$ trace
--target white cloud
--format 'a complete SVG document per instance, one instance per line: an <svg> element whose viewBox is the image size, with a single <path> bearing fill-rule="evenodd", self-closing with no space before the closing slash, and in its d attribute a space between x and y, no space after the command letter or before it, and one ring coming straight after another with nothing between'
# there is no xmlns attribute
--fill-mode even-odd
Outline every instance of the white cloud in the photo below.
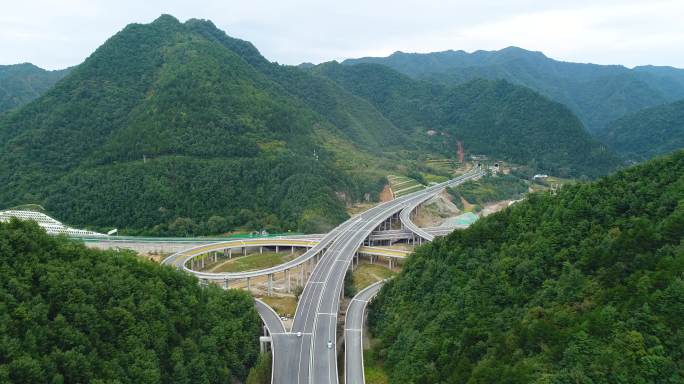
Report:
<svg viewBox="0 0 684 384"><path fill-rule="evenodd" d="M146 1L64 0L58 2L45 0L24 0L3 5L0 17L0 64L28 61L49 68L59 68L79 63L110 36L131 22L150 22L162 13L170 13L182 20L193 17L210 19L230 35L252 41L268 59L290 64L306 61L316 62L368 55L387 55L397 50L425 52L449 49L498 49L511 45L542 51L551 57L572 61L623 64L627 65L650 64L684 66L684 30L679 26L684 15L684 2L664 0L642 1L607 0L545 1L524 0L444 1L439 0L327 1L302 0L296 1L246 1L205 0L201 1L159 0Z"/></svg>

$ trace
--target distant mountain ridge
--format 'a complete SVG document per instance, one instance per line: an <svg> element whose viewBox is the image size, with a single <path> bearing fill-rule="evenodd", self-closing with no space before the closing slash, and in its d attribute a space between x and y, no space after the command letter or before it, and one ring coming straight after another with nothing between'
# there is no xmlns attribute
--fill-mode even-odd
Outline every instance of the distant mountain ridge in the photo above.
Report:
<svg viewBox="0 0 684 384"><path fill-rule="evenodd" d="M45 70L30 63L21 63L23 64L5 65L0 65L0 113L23 105L42 95L45 91L51 87L58 81L69 73L70 69L57 70L51 71Z"/></svg>
<svg viewBox="0 0 684 384"><path fill-rule="evenodd" d="M393 123L407 132L425 133L429 129L439 131L440 135L430 143L434 146L443 145L445 151L453 150L456 140L462 140L470 153L487 154L502 160L528 165L535 169L542 169L557 175L577 177L581 175L593 177L610 172L620 163L613 153L591 137L584 129L581 123L565 106L547 99L527 88L515 85L503 80L475 80L456 86L446 86L413 79L385 66L376 64L341 65L333 62L319 65L311 70L335 81L341 86L354 94L370 101Z"/></svg>
<svg viewBox="0 0 684 384"><path fill-rule="evenodd" d="M620 166L616 158L586 135L571 112L532 91L504 82L478 82L458 87L449 87L413 80L383 66L373 66L368 73L322 71L326 67L305 69L268 62L250 42L230 37L207 20L192 19L183 23L166 14L149 24L131 24L113 36L57 84L31 103L0 117L0 201L7 206L36 202L71 225L88 226L99 231L119 227L122 232L173 235L220 233L240 228L323 232L348 217L344 205L381 191L388 170L395 170L409 158L431 154L453 156L455 135L463 132L466 148L546 170L576 176L596 176ZM351 85L349 81L378 85L378 91L392 94L386 98ZM443 134L431 136L425 134L430 127L438 128ZM430 96L432 86L438 97Z"/></svg>
<svg viewBox="0 0 684 384"><path fill-rule="evenodd" d="M670 67L644 66L631 69L617 65L604 65L564 62L551 59L540 52L528 51L514 46L497 51L476 51L472 53L461 51L447 51L423 54L397 52L387 57L368 57L344 60L343 64L373 63L386 65L412 77L448 84L460 84L477 78L494 79L503 79L513 83L526 86L567 106L576 113L590 131L596 133L606 128L609 123L631 112L684 98L684 70Z"/></svg>
<svg viewBox="0 0 684 384"><path fill-rule="evenodd" d="M363 176L356 177L338 167L321 137L331 138L352 148L356 145L346 135L352 135L357 123L372 125L381 136L386 127L388 137L398 138L397 131L378 114L358 115L356 121L336 126L248 61L261 57L249 43L227 37L208 22L193 19L183 23L166 14L148 25L131 24L109 39L70 74L41 97L0 120L0 201L9 206L35 200L70 223L146 230L161 234L220 233L242 225L259 229L326 230L348 216L335 192L342 192L349 199L357 199L376 188L377 180ZM367 103L334 87L327 96L353 106ZM367 146L374 145L371 133L365 137Z"/></svg>
<svg viewBox="0 0 684 384"><path fill-rule="evenodd" d="M648 108L629 114L613 122L601 133L600 138L607 144L634 160L639 161L658 155L667 153L684 148L684 99L676 102Z"/></svg>

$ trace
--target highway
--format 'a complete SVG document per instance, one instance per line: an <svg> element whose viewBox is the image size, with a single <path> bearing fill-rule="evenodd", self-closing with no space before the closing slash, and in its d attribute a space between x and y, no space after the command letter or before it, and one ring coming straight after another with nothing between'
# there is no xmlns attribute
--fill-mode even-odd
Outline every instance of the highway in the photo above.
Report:
<svg viewBox="0 0 684 384"><path fill-rule="evenodd" d="M213 245L201 246L172 255L163 260L162 264L173 265L188 272L196 275L199 279L213 280L240 279L277 273L294 268L308 261L318 254L332 242L343 228L344 223L328 233L306 252L294 259L277 266L256 271L229 273L213 273L193 271L186 266L187 261L196 256L209 250L219 250L224 248L217 248ZM254 246L274 244L272 239L261 239L257 240L240 240L232 242L226 242L236 246ZM231 245L224 247L228 249ZM301 241L306 242L306 240Z"/></svg>
<svg viewBox="0 0 684 384"><path fill-rule="evenodd" d="M365 288L352 298L346 313L344 330L345 358L345 384L365 384L363 358L363 327L365 310L368 303L379 291L386 281L380 281Z"/></svg>
<svg viewBox="0 0 684 384"><path fill-rule="evenodd" d="M411 213L421 204L425 201L431 198L433 196L427 196L422 199L416 199L409 205L402 210L400 214L400 220L404 227L416 235L420 238L425 240L430 241L434 240L434 235L421 228L414 223L413 222L410 217Z"/></svg>
<svg viewBox="0 0 684 384"><path fill-rule="evenodd" d="M286 332L285 327L282 321L276 312L272 308L262 301L258 299L255 299L255 306L260 316L264 322L269 331L270 335L277 334L282 334Z"/></svg>
<svg viewBox="0 0 684 384"><path fill-rule="evenodd" d="M474 170L457 178L379 205L347 221L337 228L339 234L324 253L309 279L300 298L295 315L291 335L283 342L274 340L272 345L274 356L280 356L274 360L274 383L303 384L308 383L323 384L338 383L337 364L337 318L345 274L356 251L373 230L388 218L418 200L423 201L439 192L447 186L458 184L470 179L481 176L481 171ZM296 336L301 331L301 337Z"/></svg>
<svg viewBox="0 0 684 384"><path fill-rule="evenodd" d="M165 264L174 265L206 280L237 279L274 274L296 267L318 255L319 259L312 272L299 299L293 322L291 332L283 332L282 322L279 327L262 304L257 304L257 308L272 335L273 365L272 383L289 384L338 384L337 359L337 333L338 315L345 274L349 268L353 258L366 238L381 224L392 216L407 208L411 209L438 193L448 186L456 185L481 176L483 171L474 169L456 178L378 205L346 221L327 234L301 256L277 266L260 270L227 274L215 274L193 271L186 267L187 261L204 251L201 247L173 255L164 260ZM244 246L251 246L245 241Z"/></svg>

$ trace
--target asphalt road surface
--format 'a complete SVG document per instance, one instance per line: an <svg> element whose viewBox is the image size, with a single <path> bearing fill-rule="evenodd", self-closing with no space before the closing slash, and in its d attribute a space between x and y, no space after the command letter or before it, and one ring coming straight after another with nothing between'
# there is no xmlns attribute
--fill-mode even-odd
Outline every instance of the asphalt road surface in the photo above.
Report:
<svg viewBox="0 0 684 384"><path fill-rule="evenodd" d="M385 281L381 281L367 287L358 293L351 301L347 310L345 321L344 337L345 341L345 384L365 384L363 357L363 329L365 308L370 300L379 292Z"/></svg>

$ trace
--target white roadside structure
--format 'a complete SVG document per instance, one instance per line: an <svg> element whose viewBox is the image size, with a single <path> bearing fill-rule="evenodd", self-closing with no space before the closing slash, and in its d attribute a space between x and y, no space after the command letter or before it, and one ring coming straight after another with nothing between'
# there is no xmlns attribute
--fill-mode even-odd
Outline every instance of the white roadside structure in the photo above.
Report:
<svg viewBox="0 0 684 384"><path fill-rule="evenodd" d="M6 210L4 211L0 211L0 222L8 222L12 217L22 220L33 220L50 235L58 235L63 234L71 237L92 236L107 236L97 232L73 228L69 227L47 215L39 212L22 210Z"/></svg>

